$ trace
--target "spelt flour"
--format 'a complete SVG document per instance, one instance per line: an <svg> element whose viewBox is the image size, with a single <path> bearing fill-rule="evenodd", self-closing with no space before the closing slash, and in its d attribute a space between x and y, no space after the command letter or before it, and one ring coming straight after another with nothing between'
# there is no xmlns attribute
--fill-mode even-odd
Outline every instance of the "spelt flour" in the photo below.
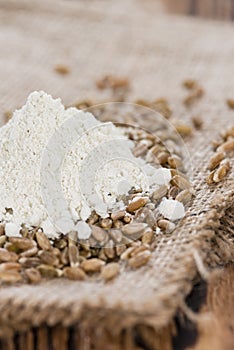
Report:
<svg viewBox="0 0 234 350"><path fill-rule="evenodd" d="M34 226L40 225L49 236L53 237L58 232L66 233L71 229L73 224L81 220L85 221L91 213L92 208L96 210L99 215L105 217L109 209L117 206L121 208L122 203L117 201L118 196L129 190L133 186L147 192L151 188L162 184L164 177L167 184L170 180L170 174L164 169L155 173L153 168L140 159L134 157L131 152L132 142L128 140L121 129L116 127L111 123L102 123L96 120L93 115L73 108L65 109L59 99L54 100L51 96L43 92L33 92L28 98L26 105L21 109L16 111L12 119L0 129L0 193L1 197L0 212L2 222L9 223L9 235L18 235L21 223Z"/></svg>

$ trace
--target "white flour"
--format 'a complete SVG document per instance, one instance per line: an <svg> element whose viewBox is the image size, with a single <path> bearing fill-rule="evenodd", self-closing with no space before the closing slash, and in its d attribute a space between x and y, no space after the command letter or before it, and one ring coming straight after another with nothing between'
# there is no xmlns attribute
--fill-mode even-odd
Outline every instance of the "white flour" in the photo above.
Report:
<svg viewBox="0 0 234 350"><path fill-rule="evenodd" d="M55 99L43 92L34 92L29 96L26 104L22 109L15 112L13 118L4 126L0 130L0 217L2 221L14 223L18 227L23 223L30 225L41 225L49 236L55 236L54 222L60 220L61 231L65 233L70 228L63 199L74 222L87 219L94 207L105 218L109 207L116 206L116 199L123 190L132 186L139 187L146 191L158 180L154 178L153 169L143 161L135 158L131 152L132 143L124 136L122 131L111 123L100 123L90 114L71 108L66 110L59 99ZM6 208L12 208L13 214L6 213ZM8 226L11 235L14 227ZM167 183L171 178L167 178Z"/></svg>

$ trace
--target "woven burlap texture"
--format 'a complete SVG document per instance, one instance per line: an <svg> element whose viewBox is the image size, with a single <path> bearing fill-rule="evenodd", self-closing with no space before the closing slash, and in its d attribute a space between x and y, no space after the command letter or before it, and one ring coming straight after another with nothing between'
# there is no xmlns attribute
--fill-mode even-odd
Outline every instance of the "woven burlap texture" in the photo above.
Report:
<svg viewBox="0 0 234 350"><path fill-rule="evenodd" d="M108 96L96 91L94 81L106 73L128 76L132 83L131 100L138 97L153 98L167 95L176 115L186 117L192 113L185 110L181 102L185 93L181 87L182 79L196 77L205 88L206 95L195 111L204 119L204 130L196 132L186 144L190 153L193 170L191 174L196 194L186 216L170 237L159 237L152 259L148 265L136 271L125 269L114 282L107 284L100 282L72 282L65 280L52 280L36 286L9 286L0 288L0 321L2 337L10 329L25 329L43 324L52 326L59 323L66 326L82 321L118 332L121 328L138 323L149 324L158 329L169 322L191 289L193 280L206 262L213 266L232 260L230 232L225 232L225 224L220 228L220 219L227 222L229 208L233 205L234 191L233 172L229 174L228 179L218 185L208 187L205 181L208 160L212 154L211 140L217 137L220 131L234 122L234 114L225 107L225 100L234 90L234 82L229 78L234 74L233 51L234 28L229 24L215 23L176 17L168 17L159 11L159 6L153 2L127 0L106 2L94 0L90 2L84 1L52 1L48 2L10 1L0 1L0 40L2 51L0 58L0 78L1 111L11 110L23 104L30 91L42 89L56 97L60 96L67 105L79 98L104 99ZM72 72L64 78L54 72L53 66L58 63L66 63ZM229 247L230 253L223 256L223 247L215 241L219 234ZM212 259L210 252L211 246L220 248Z"/></svg>

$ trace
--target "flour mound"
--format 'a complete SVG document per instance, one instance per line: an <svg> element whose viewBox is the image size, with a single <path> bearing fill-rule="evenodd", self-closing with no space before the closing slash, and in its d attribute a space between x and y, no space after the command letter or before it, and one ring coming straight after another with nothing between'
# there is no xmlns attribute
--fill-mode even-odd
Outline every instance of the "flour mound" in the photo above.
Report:
<svg viewBox="0 0 234 350"><path fill-rule="evenodd" d="M4 126L0 130L0 221L13 223L18 227L23 223L33 226L39 226L47 228L50 221L52 228L54 217L63 218L64 212L58 204L62 195L65 200L70 214L75 224L80 220L85 221L92 212L91 202L104 218L110 208L115 205L119 192L118 183L126 182L130 186L147 190L149 186L147 171L153 172L148 165L134 157L131 152L132 145L122 131L111 123L102 123L96 120L93 115L73 108L65 109L60 100L55 99L43 92L34 92L29 95L26 105L22 109L15 111L12 119ZM45 203L42 188L42 182L44 178L51 179L51 186L47 194L49 203ZM75 121L78 138L72 146L68 142L74 136L71 130L70 120ZM62 141L55 147L52 141L58 130L63 132ZM60 179L61 191L55 186L55 193L49 193L58 177ZM55 228L48 231L50 236L54 237L59 230ZM70 228L65 225L63 233ZM44 158L48 164L43 165ZM65 156L61 163L61 155ZM121 159L123 155L125 160Z"/></svg>

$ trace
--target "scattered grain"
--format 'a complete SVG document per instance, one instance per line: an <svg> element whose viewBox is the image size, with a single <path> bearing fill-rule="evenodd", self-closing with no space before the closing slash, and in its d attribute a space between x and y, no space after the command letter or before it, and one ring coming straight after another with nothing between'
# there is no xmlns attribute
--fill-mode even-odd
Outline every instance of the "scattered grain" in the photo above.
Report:
<svg viewBox="0 0 234 350"><path fill-rule="evenodd" d="M186 107L190 107L201 98L202 98L204 94L204 90L200 87L195 88L197 89L192 90L190 94L184 99L184 104Z"/></svg>
<svg viewBox="0 0 234 350"><path fill-rule="evenodd" d="M117 210L119 211L115 211L111 213L111 219L114 221L121 219L123 219L126 213L125 210Z"/></svg>
<svg viewBox="0 0 234 350"><path fill-rule="evenodd" d="M149 227L145 229L142 235L142 244L151 244L153 240L154 236L154 234L153 230Z"/></svg>
<svg viewBox="0 0 234 350"><path fill-rule="evenodd" d="M228 106L230 109L234 109L234 99L227 99L226 102Z"/></svg>
<svg viewBox="0 0 234 350"><path fill-rule="evenodd" d="M191 186L190 182L183 177L179 175L176 175L172 178L171 183L172 185L177 187L182 190L189 189Z"/></svg>
<svg viewBox="0 0 234 350"><path fill-rule="evenodd" d="M3 247L4 243L5 245L6 240L6 236L4 235L5 236L0 236L0 247Z"/></svg>
<svg viewBox="0 0 234 350"><path fill-rule="evenodd" d="M61 75L66 75L70 73L70 69L67 65L63 64L57 64L54 68L55 72Z"/></svg>
<svg viewBox="0 0 234 350"><path fill-rule="evenodd" d="M112 280L114 278L119 274L120 268L119 264L117 263L110 263L107 265L102 267L101 274L102 278L106 281Z"/></svg>
<svg viewBox="0 0 234 350"><path fill-rule="evenodd" d="M21 277L20 273L16 272L0 271L0 280L1 282L10 283L14 283L18 282L22 280L22 275Z"/></svg>
<svg viewBox="0 0 234 350"><path fill-rule="evenodd" d="M23 251L36 247L36 242L33 240L27 238L15 237L9 237L9 242L12 243L12 250L23 250Z"/></svg>
<svg viewBox="0 0 234 350"><path fill-rule="evenodd" d="M60 260L63 265L67 265L69 262L68 251L68 247L66 247L61 251Z"/></svg>
<svg viewBox="0 0 234 350"><path fill-rule="evenodd" d="M41 261L39 257L22 257L17 261L25 268L27 268L36 267L41 264Z"/></svg>
<svg viewBox="0 0 234 350"><path fill-rule="evenodd" d="M176 226L175 225L174 223L168 220L162 219L158 221L158 227L167 233L170 233L174 231Z"/></svg>
<svg viewBox="0 0 234 350"><path fill-rule="evenodd" d="M182 191L174 198L178 201L184 204L185 205L190 202L191 198L192 200L192 195L191 190L186 189Z"/></svg>
<svg viewBox="0 0 234 350"><path fill-rule="evenodd" d="M225 152L219 152L217 153L211 158L209 162L208 169L212 171L213 170L216 168L225 157L226 156Z"/></svg>
<svg viewBox="0 0 234 350"><path fill-rule="evenodd" d="M197 116L193 116L191 120L192 120L193 126L196 127L194 128L198 130L202 129L203 123L203 121L201 117Z"/></svg>
<svg viewBox="0 0 234 350"><path fill-rule="evenodd" d="M131 257L128 261L129 266L133 268L138 268L142 266L147 264L151 257L151 252L148 250L144 250L146 251L141 252L133 257Z"/></svg>
<svg viewBox="0 0 234 350"><path fill-rule="evenodd" d="M0 224L0 236L3 236L5 234L5 230L4 225Z"/></svg>
<svg viewBox="0 0 234 350"><path fill-rule="evenodd" d="M3 114L4 118L4 122L6 123L11 119L13 115L12 111L7 110L7 112L6 110Z"/></svg>
<svg viewBox="0 0 234 350"><path fill-rule="evenodd" d="M37 267L37 268L42 276L48 278L59 277L60 273L59 274L59 270L52 266L46 264L42 264Z"/></svg>
<svg viewBox="0 0 234 350"><path fill-rule="evenodd" d="M120 256L120 259L123 260L128 260L131 256L131 254L135 248L136 247L130 247L126 249L125 250Z"/></svg>
<svg viewBox="0 0 234 350"><path fill-rule="evenodd" d="M158 189L153 192L152 197L153 201L157 201L161 199L165 196L166 196L166 195L168 191L168 187L165 185L161 185Z"/></svg>
<svg viewBox="0 0 234 350"><path fill-rule="evenodd" d="M217 183L223 180L227 175L230 170L230 164L231 163L227 162L220 165L220 166L215 172L213 176L213 180L216 184Z"/></svg>
<svg viewBox="0 0 234 350"><path fill-rule="evenodd" d="M51 245L49 240L47 236L46 236L44 232L40 232L38 231L37 230L36 235L37 242L40 248L44 250L49 250L51 249Z"/></svg>
<svg viewBox="0 0 234 350"><path fill-rule="evenodd" d="M26 269L24 272L26 276L30 283L37 283L41 281L41 276L39 271L35 268L28 268L30 269Z"/></svg>
<svg viewBox="0 0 234 350"><path fill-rule="evenodd" d="M71 268L72 267L77 267L79 264L79 252L77 246L73 245L72 245L68 247L68 255Z"/></svg>
<svg viewBox="0 0 234 350"><path fill-rule="evenodd" d="M92 230L92 235L95 240L99 242L104 242L102 243L106 242L106 241L108 237L106 232L103 228L96 226L93 225L91 226Z"/></svg>
<svg viewBox="0 0 234 350"><path fill-rule="evenodd" d="M196 80L192 79L186 79L183 83L183 85L186 89L191 90L195 89L196 87L197 89L198 83Z"/></svg>
<svg viewBox="0 0 234 350"><path fill-rule="evenodd" d="M80 266L84 271L89 273L100 272L101 268L105 265L105 262L103 260L96 258L91 258L93 259L86 260L81 263Z"/></svg>
<svg viewBox="0 0 234 350"><path fill-rule="evenodd" d="M111 240L109 240L105 246L104 249L105 254L109 259L113 259L115 256L114 242Z"/></svg>
<svg viewBox="0 0 234 350"><path fill-rule="evenodd" d="M132 213L134 212L145 205L149 200L149 198L147 197L140 197L136 199L135 199L129 203L126 209L128 212Z"/></svg>
<svg viewBox="0 0 234 350"><path fill-rule="evenodd" d="M67 267L63 269L64 274L64 278L65 277L71 280L84 280L86 278L86 274L85 273L81 268L77 267Z"/></svg>
<svg viewBox="0 0 234 350"><path fill-rule="evenodd" d="M189 125L181 123L176 123L175 126L176 131L182 136L184 137L189 136L192 134L193 130L193 128Z"/></svg>
<svg viewBox="0 0 234 350"><path fill-rule="evenodd" d="M18 255L16 253L8 251L8 250L4 248L0 248L0 262L11 262L9 261L13 262L17 261L18 257Z"/></svg>
<svg viewBox="0 0 234 350"><path fill-rule="evenodd" d="M123 234L130 236L137 234L139 234L143 233L143 232L147 226L147 224L145 223L131 223L124 226L123 226L122 230Z"/></svg>
<svg viewBox="0 0 234 350"><path fill-rule="evenodd" d="M58 259L52 252L48 251L40 251L38 254L38 255L40 258L42 262L43 263L48 265L57 266L59 265L59 261Z"/></svg>
<svg viewBox="0 0 234 350"><path fill-rule="evenodd" d="M123 236L121 231L117 229L111 229L109 232L110 237L117 243L119 243L123 240L122 239Z"/></svg>
<svg viewBox="0 0 234 350"><path fill-rule="evenodd" d="M109 218L105 218L100 221L100 226L105 229L110 229L112 227L112 223L113 223L111 219Z"/></svg>
<svg viewBox="0 0 234 350"><path fill-rule="evenodd" d="M116 252L116 254L118 257L122 255L125 250L126 252L127 247L123 244L119 245L118 244L115 248Z"/></svg>
<svg viewBox="0 0 234 350"><path fill-rule="evenodd" d="M36 255L38 251L38 249L35 245L35 247L32 247L32 248L22 252L21 254L20 252L20 257L30 257Z"/></svg>
<svg viewBox="0 0 234 350"><path fill-rule="evenodd" d="M218 147L217 151L220 152L224 152L229 153L234 151L234 139L230 139L232 140L229 140L224 143L220 146Z"/></svg>
<svg viewBox="0 0 234 350"><path fill-rule="evenodd" d="M19 263L15 262L7 262L0 264L0 271L20 271L21 267L21 265Z"/></svg>

